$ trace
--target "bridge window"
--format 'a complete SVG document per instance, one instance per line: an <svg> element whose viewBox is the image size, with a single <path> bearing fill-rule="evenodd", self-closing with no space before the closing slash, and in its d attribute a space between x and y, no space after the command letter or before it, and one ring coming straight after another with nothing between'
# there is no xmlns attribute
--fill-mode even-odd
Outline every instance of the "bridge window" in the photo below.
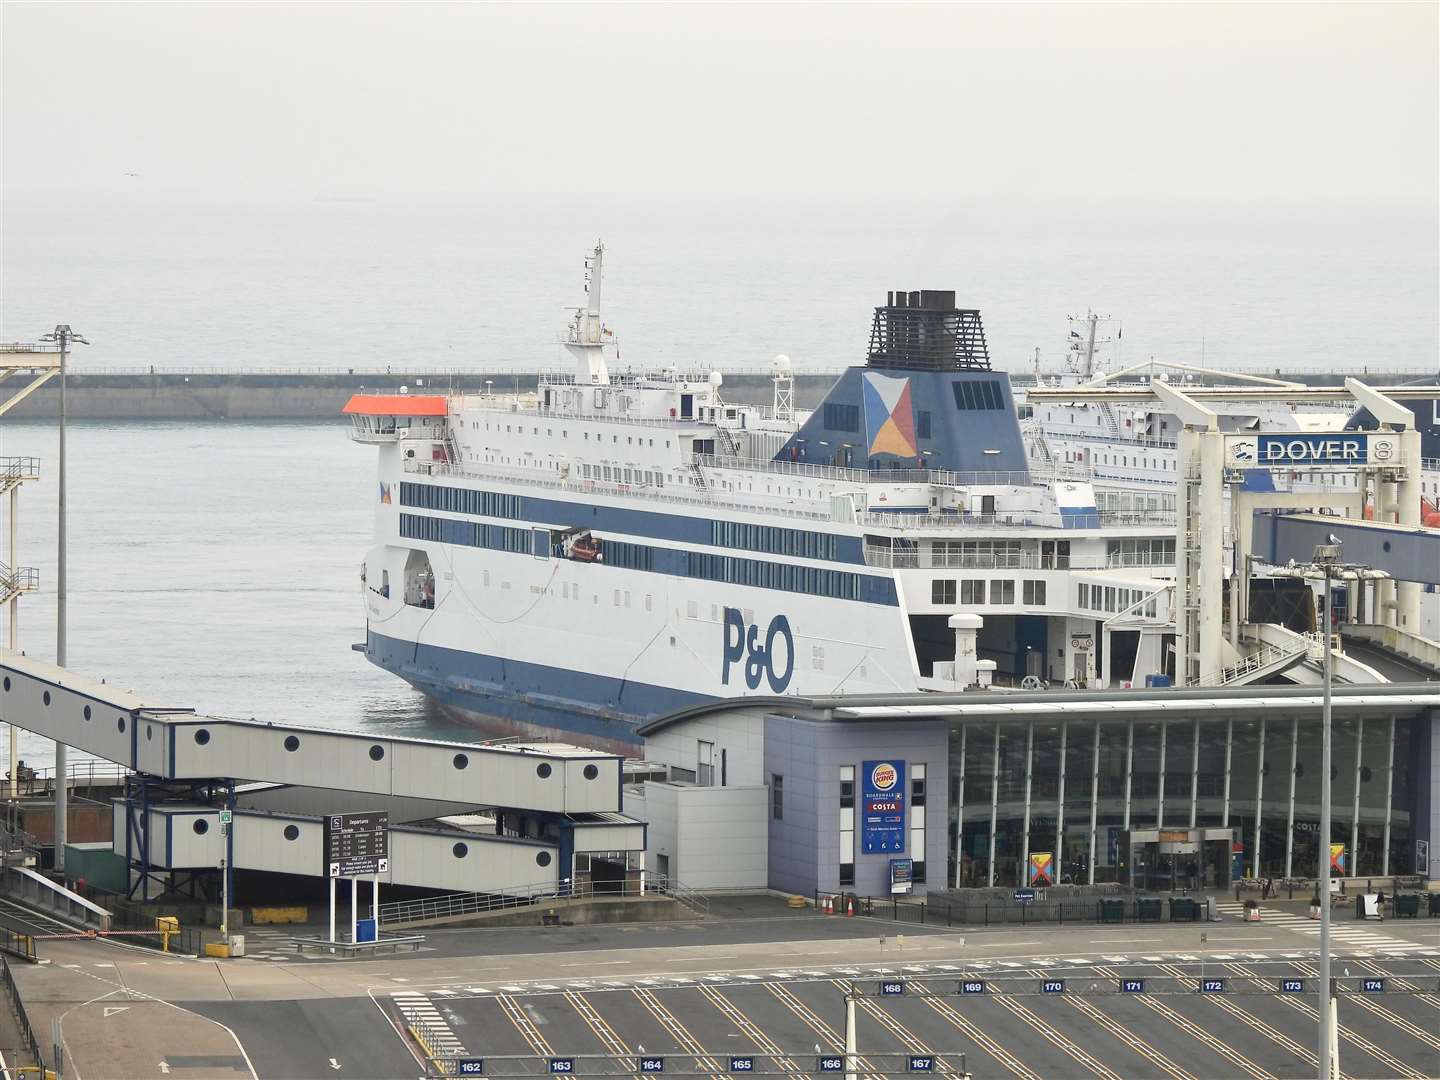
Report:
<svg viewBox="0 0 1440 1080"><path fill-rule="evenodd" d="M117 730L123 733L126 728L126 721L124 716L117 718Z"/></svg>
<svg viewBox="0 0 1440 1080"><path fill-rule="evenodd" d="M290 824L285 827L283 831L284 838L288 841L294 841L298 839L299 835L299 830L296 825Z"/></svg>
<svg viewBox="0 0 1440 1080"><path fill-rule="evenodd" d="M468 853L468 845L462 842L456 842L452 848L452 853L456 859L463 859Z"/></svg>
<svg viewBox="0 0 1440 1080"><path fill-rule="evenodd" d="M830 430L835 431L855 432L859 430L859 405L836 403L829 403L825 405L824 416L824 427Z"/></svg>
<svg viewBox="0 0 1440 1080"><path fill-rule="evenodd" d="M583 770L583 777L588 780L593 780L598 777L599 771L597 767L593 764L587 764Z"/></svg>
<svg viewBox="0 0 1440 1080"><path fill-rule="evenodd" d="M196 744L203 746L208 744L211 737L208 730L202 728L196 730L193 737Z"/></svg>
<svg viewBox="0 0 1440 1080"><path fill-rule="evenodd" d="M369 752L370 759L377 762L383 759L385 752L383 746L376 744L370 747Z"/></svg>
<svg viewBox="0 0 1440 1080"><path fill-rule="evenodd" d="M192 829L195 834L202 835L208 832L209 826L208 821L202 818L197 818L192 823Z"/></svg>
<svg viewBox="0 0 1440 1080"><path fill-rule="evenodd" d="M300 741L298 737L291 735L286 737L283 744L285 750L292 753L298 750L300 745Z"/></svg>
<svg viewBox="0 0 1440 1080"><path fill-rule="evenodd" d="M48 690L43 693L43 704L48 707L51 703L51 695Z"/></svg>
<svg viewBox="0 0 1440 1080"><path fill-rule="evenodd" d="M547 851L542 851L536 854L536 862L538 866L545 867L549 865L551 861L551 854Z"/></svg>
<svg viewBox="0 0 1440 1080"><path fill-rule="evenodd" d="M536 773L539 778L546 779L550 777L552 773L552 766L548 763L541 762L536 768Z"/></svg>
<svg viewBox="0 0 1440 1080"><path fill-rule="evenodd" d="M451 761L455 769L462 770L468 766L469 761L468 756L462 753L457 753Z"/></svg>
<svg viewBox="0 0 1440 1080"><path fill-rule="evenodd" d="M87 705L83 707L83 718L87 721L92 720L92 710L91 706Z"/></svg>

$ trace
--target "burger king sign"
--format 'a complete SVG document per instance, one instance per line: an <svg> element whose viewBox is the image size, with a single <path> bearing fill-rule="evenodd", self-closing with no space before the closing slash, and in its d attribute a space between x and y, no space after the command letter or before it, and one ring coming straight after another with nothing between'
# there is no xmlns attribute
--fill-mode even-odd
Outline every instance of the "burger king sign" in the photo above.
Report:
<svg viewBox="0 0 1440 1080"><path fill-rule="evenodd" d="M862 771L862 849L863 853L892 854L904 853L905 848L905 762L892 760L863 762Z"/></svg>

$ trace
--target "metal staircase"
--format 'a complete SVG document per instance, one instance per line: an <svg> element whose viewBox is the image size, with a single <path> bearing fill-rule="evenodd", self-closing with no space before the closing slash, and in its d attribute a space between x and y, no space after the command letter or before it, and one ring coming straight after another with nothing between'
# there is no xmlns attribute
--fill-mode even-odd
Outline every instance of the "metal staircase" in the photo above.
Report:
<svg viewBox="0 0 1440 1080"><path fill-rule="evenodd" d="M706 482L703 470L697 462L693 460L690 463L690 469L695 480L696 488L702 491L708 491L708 486Z"/></svg>
<svg viewBox="0 0 1440 1080"><path fill-rule="evenodd" d="M1123 438L1122 431L1112 405L1110 402L1102 402L1100 406L1100 412L1104 422L1105 433L1114 438Z"/></svg>
<svg viewBox="0 0 1440 1080"><path fill-rule="evenodd" d="M39 479L39 457L0 457L0 495L4 495L24 481Z"/></svg>
<svg viewBox="0 0 1440 1080"><path fill-rule="evenodd" d="M1306 660L1315 649L1324 649L1318 634L1296 634L1297 641L1284 644L1262 643L1256 651L1249 654L1235 663L1200 678L1200 685L1210 687L1241 686L1285 671Z"/></svg>
<svg viewBox="0 0 1440 1080"><path fill-rule="evenodd" d="M21 567L12 571L5 563L0 563L0 607L22 593L38 591L39 586L39 570L33 567Z"/></svg>

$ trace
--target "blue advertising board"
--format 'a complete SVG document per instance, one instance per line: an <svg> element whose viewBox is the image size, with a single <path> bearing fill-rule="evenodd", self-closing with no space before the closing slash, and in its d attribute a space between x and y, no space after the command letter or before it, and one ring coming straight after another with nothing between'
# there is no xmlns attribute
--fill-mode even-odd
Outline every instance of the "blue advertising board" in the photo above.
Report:
<svg viewBox="0 0 1440 1080"><path fill-rule="evenodd" d="M901 760L865 761L862 767L861 799L862 803L862 851L867 854L884 853L902 853L905 849L905 762Z"/></svg>

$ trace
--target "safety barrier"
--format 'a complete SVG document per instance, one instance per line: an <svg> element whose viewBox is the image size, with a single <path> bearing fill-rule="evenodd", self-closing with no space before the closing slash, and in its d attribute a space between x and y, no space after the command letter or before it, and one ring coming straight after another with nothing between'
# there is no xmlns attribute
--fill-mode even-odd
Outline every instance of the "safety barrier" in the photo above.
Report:
<svg viewBox="0 0 1440 1080"><path fill-rule="evenodd" d="M30 1061L17 1063L23 1067L27 1066L32 1069L43 1069L45 1063L41 1055L38 1041L35 1036L22 999L15 983L7 961L0 955L0 979L17 1023L22 1045L16 1048L17 1053L27 1054Z"/></svg>
<svg viewBox="0 0 1440 1080"><path fill-rule="evenodd" d="M527 886L505 894L479 893L459 893L381 904L379 911L380 926L414 923L530 907L549 902L589 899L603 900L630 897L671 897L703 915L708 913L709 902L706 897L676 882L661 878L647 878L644 883L632 880L601 882L561 883L559 888L552 882Z"/></svg>

